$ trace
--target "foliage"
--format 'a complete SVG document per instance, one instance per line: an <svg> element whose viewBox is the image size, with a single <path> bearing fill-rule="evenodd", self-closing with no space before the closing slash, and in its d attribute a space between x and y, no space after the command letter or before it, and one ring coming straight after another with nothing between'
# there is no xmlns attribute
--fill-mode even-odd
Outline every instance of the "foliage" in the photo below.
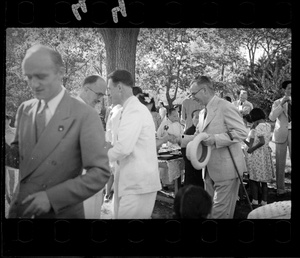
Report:
<svg viewBox="0 0 300 258"><path fill-rule="evenodd" d="M145 91L160 93L164 91L169 107L174 105L182 93L188 91L191 80L198 74L208 75L214 80L217 93L221 96L229 94L236 98L238 91L243 88L249 91L249 100L256 106L262 107L268 113L274 100L282 95L278 87L284 79L291 79L291 30L283 28L279 29L265 28L258 29L192 28L172 28L150 29L144 28L139 30L138 40L136 48L136 62L135 66L136 78L136 86L140 86ZM97 28L9 28L6 32L6 110L13 118L20 103L33 97L31 91L27 85L22 74L21 63L27 49L36 42L47 44L61 52L65 65L66 72L63 82L64 86L73 94L77 92L81 85L83 79L88 75L96 73L102 75L105 79L107 74L106 55L119 54L107 51L109 41L104 42L102 32ZM121 37L122 45L129 44L133 40L125 36ZM133 59L119 58L120 62L134 62ZM99 109L104 110L106 103L102 102ZM114 40L110 44L115 45ZM116 29L116 34L120 30Z"/></svg>
<svg viewBox="0 0 300 258"><path fill-rule="evenodd" d="M22 74L21 63L27 49L37 43L48 45L61 53L64 63L66 72L63 80L63 84L72 94L76 94L84 78L88 75L96 73L96 74L105 75L104 62L105 54L104 45L99 34L95 29L75 28L76 29L64 28L9 28L6 32L6 111L14 117L18 106L24 101L33 97L31 91L27 85Z"/></svg>

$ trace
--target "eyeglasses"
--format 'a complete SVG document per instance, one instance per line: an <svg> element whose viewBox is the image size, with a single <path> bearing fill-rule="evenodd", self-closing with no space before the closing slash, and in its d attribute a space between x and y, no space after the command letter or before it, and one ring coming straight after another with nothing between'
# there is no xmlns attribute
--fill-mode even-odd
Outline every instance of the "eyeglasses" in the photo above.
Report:
<svg viewBox="0 0 300 258"><path fill-rule="evenodd" d="M199 93L197 92L199 92L205 88L202 88L200 89L199 90L195 92L191 92L191 96L193 96L193 97Z"/></svg>
<svg viewBox="0 0 300 258"><path fill-rule="evenodd" d="M91 88L87 88L96 94L98 98L102 98L101 97L105 95L102 93L98 93L91 89Z"/></svg>

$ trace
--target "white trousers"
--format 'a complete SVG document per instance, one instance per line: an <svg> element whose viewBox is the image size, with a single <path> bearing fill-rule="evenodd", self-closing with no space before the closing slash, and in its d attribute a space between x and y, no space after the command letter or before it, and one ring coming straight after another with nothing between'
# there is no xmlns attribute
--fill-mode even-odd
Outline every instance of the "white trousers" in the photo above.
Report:
<svg viewBox="0 0 300 258"><path fill-rule="evenodd" d="M151 216L154 208L157 192L150 192L152 193L139 194L135 194L127 195L119 197L115 194L113 199L114 203L114 219L151 219Z"/></svg>

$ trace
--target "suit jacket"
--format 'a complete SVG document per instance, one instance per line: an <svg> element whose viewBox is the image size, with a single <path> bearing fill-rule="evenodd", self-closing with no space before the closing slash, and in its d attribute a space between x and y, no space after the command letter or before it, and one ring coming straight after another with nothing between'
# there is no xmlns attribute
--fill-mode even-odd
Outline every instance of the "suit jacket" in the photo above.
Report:
<svg viewBox="0 0 300 258"><path fill-rule="evenodd" d="M288 136L288 103L285 103L284 107L283 108L280 104L282 100L282 98L281 98L273 102L271 111L269 115L269 119L272 121L276 121L274 131L272 138L272 140L276 143L283 143L287 140Z"/></svg>
<svg viewBox="0 0 300 258"><path fill-rule="evenodd" d="M84 218L83 201L96 193L104 187L109 178L110 174L108 162L107 150L104 148L105 144L104 130L100 119L96 111L89 106L71 97L66 91L55 112L36 144L36 137L35 118L39 101L36 99L29 100L21 104L18 110L16 119L17 125L16 135L14 143L19 145L20 165L20 182L18 188L18 192L15 196L9 212L9 218L20 218L30 202L23 205L21 203L28 195L40 191L46 191L48 197L52 207L49 213L42 215L36 218ZM82 175L83 167L87 170L86 174Z"/></svg>
<svg viewBox="0 0 300 258"><path fill-rule="evenodd" d="M247 131L242 119L234 105L227 101L216 96L210 101L212 101L209 105L206 119L203 124L204 110L201 110L199 114L199 122L197 126L197 131L201 132L205 132L208 134L214 134L216 142L211 151L211 156L207 165L209 175L213 181L222 181L232 179L238 177L234 164L227 147L229 146L233 157L237 166L238 172L241 174L246 171L246 165L241 146L241 142L247 137ZM229 132L232 138L232 141L229 135L227 132Z"/></svg>
<svg viewBox="0 0 300 258"><path fill-rule="evenodd" d="M124 104L121 116L121 120L117 132L116 140L114 145L108 152L110 162L118 161L119 165L119 169L115 173L115 183L118 188L118 195L119 197L130 194L141 194L155 192L161 189L156 146L155 131L155 126L150 111L135 96L131 96Z"/></svg>

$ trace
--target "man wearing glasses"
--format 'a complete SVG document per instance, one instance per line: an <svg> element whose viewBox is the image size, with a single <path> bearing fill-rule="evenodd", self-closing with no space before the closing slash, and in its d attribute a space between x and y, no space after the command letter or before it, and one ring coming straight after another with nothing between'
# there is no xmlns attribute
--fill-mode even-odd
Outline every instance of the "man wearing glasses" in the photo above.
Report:
<svg viewBox="0 0 300 258"><path fill-rule="evenodd" d="M239 182L237 172L234 163L236 164L239 174L241 174L246 171L246 166L241 147L240 142L244 140L247 136L247 132L242 119L239 114L238 110L229 102L216 96L214 90L213 83L207 76L198 76L192 82L190 88L191 96L202 105L206 107L199 112L199 122L196 129L196 133L192 136L187 135L183 135L181 141L181 146L185 145L195 137L199 133L204 132L208 134L208 138L201 142L207 146L211 146L211 156L206 167L202 170L205 188L213 199L213 206L211 214L211 218L216 219L228 219L233 218L239 187ZM230 155L228 147L229 146L232 156Z"/></svg>
<svg viewBox="0 0 300 258"><path fill-rule="evenodd" d="M105 94L106 92L106 85L107 85L104 79L98 75L93 75L86 77L83 82L83 86L78 97L76 98L84 102L94 108L96 105Z"/></svg>
<svg viewBox="0 0 300 258"><path fill-rule="evenodd" d="M89 105L94 108L101 99L105 94L106 92L107 85L104 79L98 75L91 75L86 77L83 82L83 86L77 99ZM83 202L84 206L85 219L100 219L101 212L101 208L103 201L103 189L97 193ZM87 173L84 169L83 174Z"/></svg>

